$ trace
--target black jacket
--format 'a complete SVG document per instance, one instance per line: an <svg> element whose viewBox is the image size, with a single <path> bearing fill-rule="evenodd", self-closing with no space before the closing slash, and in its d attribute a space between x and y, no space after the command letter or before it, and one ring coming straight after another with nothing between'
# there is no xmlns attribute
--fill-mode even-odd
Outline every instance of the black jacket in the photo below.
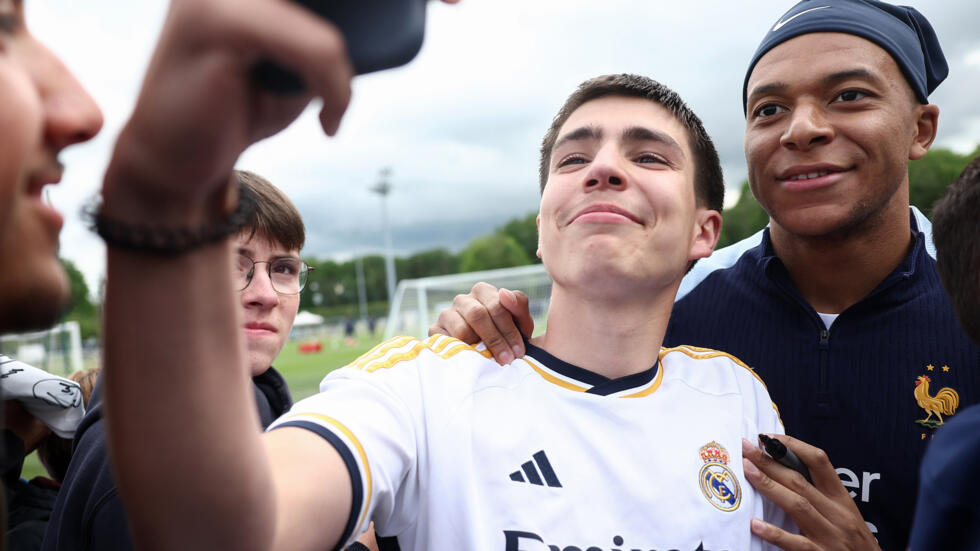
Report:
<svg viewBox="0 0 980 551"><path fill-rule="evenodd" d="M133 549L126 515L118 495L109 460L104 422L101 417L102 403L100 378L89 402L88 410L75 435L73 456L48 526L42 548L46 551L87 550L126 550ZM292 400L285 381L275 369L270 367L266 372L253 378L253 387L262 427L266 427L292 406Z"/></svg>

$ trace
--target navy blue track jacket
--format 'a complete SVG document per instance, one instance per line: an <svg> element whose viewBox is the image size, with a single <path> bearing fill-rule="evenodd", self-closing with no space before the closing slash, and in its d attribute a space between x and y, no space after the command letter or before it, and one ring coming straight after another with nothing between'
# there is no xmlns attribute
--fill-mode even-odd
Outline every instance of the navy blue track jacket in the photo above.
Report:
<svg viewBox="0 0 980 551"><path fill-rule="evenodd" d="M735 355L757 371L779 409L787 433L825 450L884 551L906 549L915 504L919 463L939 421L950 416L935 412L940 391L948 398L954 390L959 401L958 410L980 401L980 349L971 342L959 326L926 247L927 242L913 218L913 247L902 263L866 297L840 314L829 330L797 290L780 259L774 254L766 228L760 244L744 252L731 267L711 271L692 290L676 302L665 340L665 347L686 344L718 349ZM919 386L919 376L928 377L928 389Z"/></svg>

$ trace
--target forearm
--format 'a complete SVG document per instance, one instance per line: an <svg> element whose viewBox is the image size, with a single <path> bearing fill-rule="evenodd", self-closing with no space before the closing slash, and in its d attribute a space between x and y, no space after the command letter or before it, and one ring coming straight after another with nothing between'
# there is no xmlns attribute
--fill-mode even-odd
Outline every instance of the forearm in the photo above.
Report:
<svg viewBox="0 0 980 551"><path fill-rule="evenodd" d="M260 444L260 433L238 331L238 313L230 283L231 251L226 242L174 257L161 257L109 249L105 317L105 378L111 451L121 496L133 522L135 543L145 549L268 548L272 529L261 521L274 518L268 461Z"/></svg>

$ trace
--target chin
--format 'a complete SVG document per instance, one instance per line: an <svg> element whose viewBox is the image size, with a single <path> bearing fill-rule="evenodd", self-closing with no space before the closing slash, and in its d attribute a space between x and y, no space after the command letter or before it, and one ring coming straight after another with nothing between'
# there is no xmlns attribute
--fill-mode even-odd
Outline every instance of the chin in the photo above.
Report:
<svg viewBox="0 0 980 551"><path fill-rule="evenodd" d="M36 330L49 328L60 320L70 305L70 287L67 275L56 260L55 266L41 273L27 269L23 270L22 275L32 277L9 279L0 277L0 333Z"/></svg>
<svg viewBox="0 0 980 551"><path fill-rule="evenodd" d="M248 362L250 370L250 375L254 377L263 373L271 366L276 354L272 353L262 346L255 343L248 343Z"/></svg>

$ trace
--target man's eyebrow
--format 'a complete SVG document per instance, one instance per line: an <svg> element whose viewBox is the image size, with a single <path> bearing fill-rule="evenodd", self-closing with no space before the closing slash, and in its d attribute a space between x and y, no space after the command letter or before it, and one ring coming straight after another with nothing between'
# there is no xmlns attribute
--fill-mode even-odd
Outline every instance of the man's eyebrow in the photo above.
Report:
<svg viewBox="0 0 980 551"><path fill-rule="evenodd" d="M747 105L752 103L752 102L756 97L766 95L773 93L781 93L790 87L787 83L777 81L759 86L753 89L747 98Z"/></svg>
<svg viewBox="0 0 980 551"><path fill-rule="evenodd" d="M640 126L631 126L623 131L621 138L624 142L634 142L649 141L658 142L672 149L683 158L685 156L682 148L673 137L664 132L646 127Z"/></svg>
<svg viewBox="0 0 980 551"><path fill-rule="evenodd" d="M302 260L298 253L286 252L285 253L273 254L271 255L270 260L273 261L284 259L297 260ZM253 252L250 248L246 247L238 247L237 252L242 255L249 256L251 259Z"/></svg>
<svg viewBox="0 0 980 551"><path fill-rule="evenodd" d="M601 129L594 126L586 126L578 128L573 131L562 136L556 141L552 149L555 150L567 142L589 140L601 140L603 134Z"/></svg>
<svg viewBox="0 0 980 551"><path fill-rule="evenodd" d="M824 77L823 82L828 85L835 84L845 80L856 79L871 81L877 83L881 81L879 76L866 69L860 68L836 72Z"/></svg>
<svg viewBox="0 0 980 551"><path fill-rule="evenodd" d="M878 75L864 68L856 68L833 73L823 77L822 82L826 85L833 85L851 79L859 79L869 81L876 83L880 83L881 79ZM759 86L753 89L748 96L747 103L751 103L756 97L766 95L772 93L781 93L786 91L790 87L788 83L778 81Z"/></svg>

